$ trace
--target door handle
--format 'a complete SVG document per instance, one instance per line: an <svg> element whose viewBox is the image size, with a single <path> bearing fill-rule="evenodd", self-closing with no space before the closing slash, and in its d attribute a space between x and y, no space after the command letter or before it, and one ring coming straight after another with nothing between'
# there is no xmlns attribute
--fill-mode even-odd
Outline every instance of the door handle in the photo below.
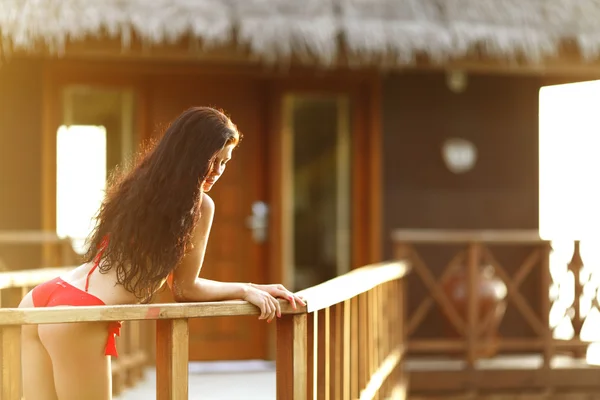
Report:
<svg viewBox="0 0 600 400"><path fill-rule="evenodd" d="M252 204L252 211L251 215L246 218L246 225L252 232L252 237L256 243L265 243L267 239L268 233L268 227L269 207L265 202L257 201Z"/></svg>

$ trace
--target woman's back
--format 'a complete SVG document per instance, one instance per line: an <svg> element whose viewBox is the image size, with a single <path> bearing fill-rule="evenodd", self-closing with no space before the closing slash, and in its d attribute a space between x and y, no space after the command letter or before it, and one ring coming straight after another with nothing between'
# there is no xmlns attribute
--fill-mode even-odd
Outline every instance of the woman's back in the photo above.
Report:
<svg viewBox="0 0 600 400"><path fill-rule="evenodd" d="M107 305L126 304L130 304L140 302L133 294L121 285L117 283L116 269L111 269L105 273L101 273L94 263L92 262L83 264L61 276L61 279L70 285L78 289L98 298Z"/></svg>

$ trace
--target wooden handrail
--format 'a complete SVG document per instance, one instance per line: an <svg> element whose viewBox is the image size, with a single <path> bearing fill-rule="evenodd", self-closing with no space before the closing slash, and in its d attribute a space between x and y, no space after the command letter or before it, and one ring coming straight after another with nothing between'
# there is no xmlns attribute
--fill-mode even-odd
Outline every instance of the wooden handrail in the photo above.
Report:
<svg viewBox="0 0 600 400"><path fill-rule="evenodd" d="M183 303L173 303L138 305L90 306L82 307L17 308L6 308L0 309L0 321L2 325L11 326L18 325L64 323L79 322L128 321L139 320L157 320L210 317L229 316L240 316L259 315L259 310L250 303L243 301L224 301L222 302ZM299 307L295 311L287 301L280 300L282 314L297 314L306 312L306 307Z"/></svg>
<svg viewBox="0 0 600 400"><path fill-rule="evenodd" d="M384 283L399 279L405 276L410 270L409 264L405 261L397 261L369 265L352 271L346 274L332 279L326 282L298 292L307 302L307 312L312 312L321 310L343 302L368 291Z"/></svg>
<svg viewBox="0 0 600 400"><path fill-rule="evenodd" d="M41 265L45 267L52 267L70 265L78 262L80 257L73 248L73 243L71 238L68 237L60 238L55 231L43 230L0 230L0 246L37 246L42 248L42 254ZM13 266L5 266L4 270L19 270L20 268Z"/></svg>
<svg viewBox="0 0 600 400"><path fill-rule="evenodd" d="M0 244L9 244L13 245L18 244L29 244L52 243L60 243L69 239L65 238L61 238L53 231L22 230L16 231L10 231L0 230Z"/></svg>
<svg viewBox="0 0 600 400"><path fill-rule="evenodd" d="M392 232L392 239L396 242L409 242L413 244L433 243L438 244L449 244L477 242L504 244L515 244L538 243L543 242L537 230L448 230L426 229L397 229Z"/></svg>
<svg viewBox="0 0 600 400"><path fill-rule="evenodd" d="M147 320L231 316L259 315L259 311L256 307L244 301L224 301L222 302L180 303L78 307L62 307L23 309L6 308L0 310L0 320L3 325L15 325L107 321ZM318 311L362 294L383 283L402 278L410 270L406 262L392 262L371 265L363 267L336 278L298 293L306 299L307 306L293 309L287 301L279 300L282 314L297 314ZM44 278L55 278L57 272L68 270L67 268L39 269L40 279L33 279L29 271L6 273L0 273L0 289L7 287L36 285L36 281L44 282Z"/></svg>
<svg viewBox="0 0 600 400"><path fill-rule="evenodd" d="M32 287L54 278L75 268L73 265L69 267L45 268L30 270L25 270L5 272L0 272L0 290L5 289L29 287Z"/></svg>

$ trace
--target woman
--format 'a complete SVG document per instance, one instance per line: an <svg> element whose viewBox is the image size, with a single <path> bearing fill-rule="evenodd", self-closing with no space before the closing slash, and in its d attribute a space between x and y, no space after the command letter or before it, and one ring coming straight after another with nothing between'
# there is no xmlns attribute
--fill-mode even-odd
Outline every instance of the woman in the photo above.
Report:
<svg viewBox="0 0 600 400"><path fill-rule="evenodd" d="M214 213L214 202L207 194L222 174L241 138L236 127L223 113L210 108L198 107L187 110L172 123L156 146L140 160L133 170L111 185L98 214L96 227L89 239L90 246L82 265L60 277L34 288L21 302L21 307L37 307L128 304L146 302L167 282L177 302L195 302L243 299L260 308L260 319L270 321L281 314L277 298L285 298L295 307L306 303L281 285L263 285L218 282L199 278ZM120 323L79 323L24 326L22 332L22 362L25 400L111 399L110 355L116 355L115 336L119 331Z"/></svg>

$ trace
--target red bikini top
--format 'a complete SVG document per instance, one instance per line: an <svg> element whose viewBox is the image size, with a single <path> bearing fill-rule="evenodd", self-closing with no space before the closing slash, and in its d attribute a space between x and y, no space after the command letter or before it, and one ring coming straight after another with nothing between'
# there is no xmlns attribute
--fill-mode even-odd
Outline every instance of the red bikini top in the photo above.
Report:
<svg viewBox="0 0 600 400"><path fill-rule="evenodd" d="M106 235L98 246L98 251L94 259L94 264L88 273L87 277L86 278L85 291L88 292L90 276L97 268L98 267L101 260L103 254L105 250L108 246L109 237L110 236Z"/></svg>

